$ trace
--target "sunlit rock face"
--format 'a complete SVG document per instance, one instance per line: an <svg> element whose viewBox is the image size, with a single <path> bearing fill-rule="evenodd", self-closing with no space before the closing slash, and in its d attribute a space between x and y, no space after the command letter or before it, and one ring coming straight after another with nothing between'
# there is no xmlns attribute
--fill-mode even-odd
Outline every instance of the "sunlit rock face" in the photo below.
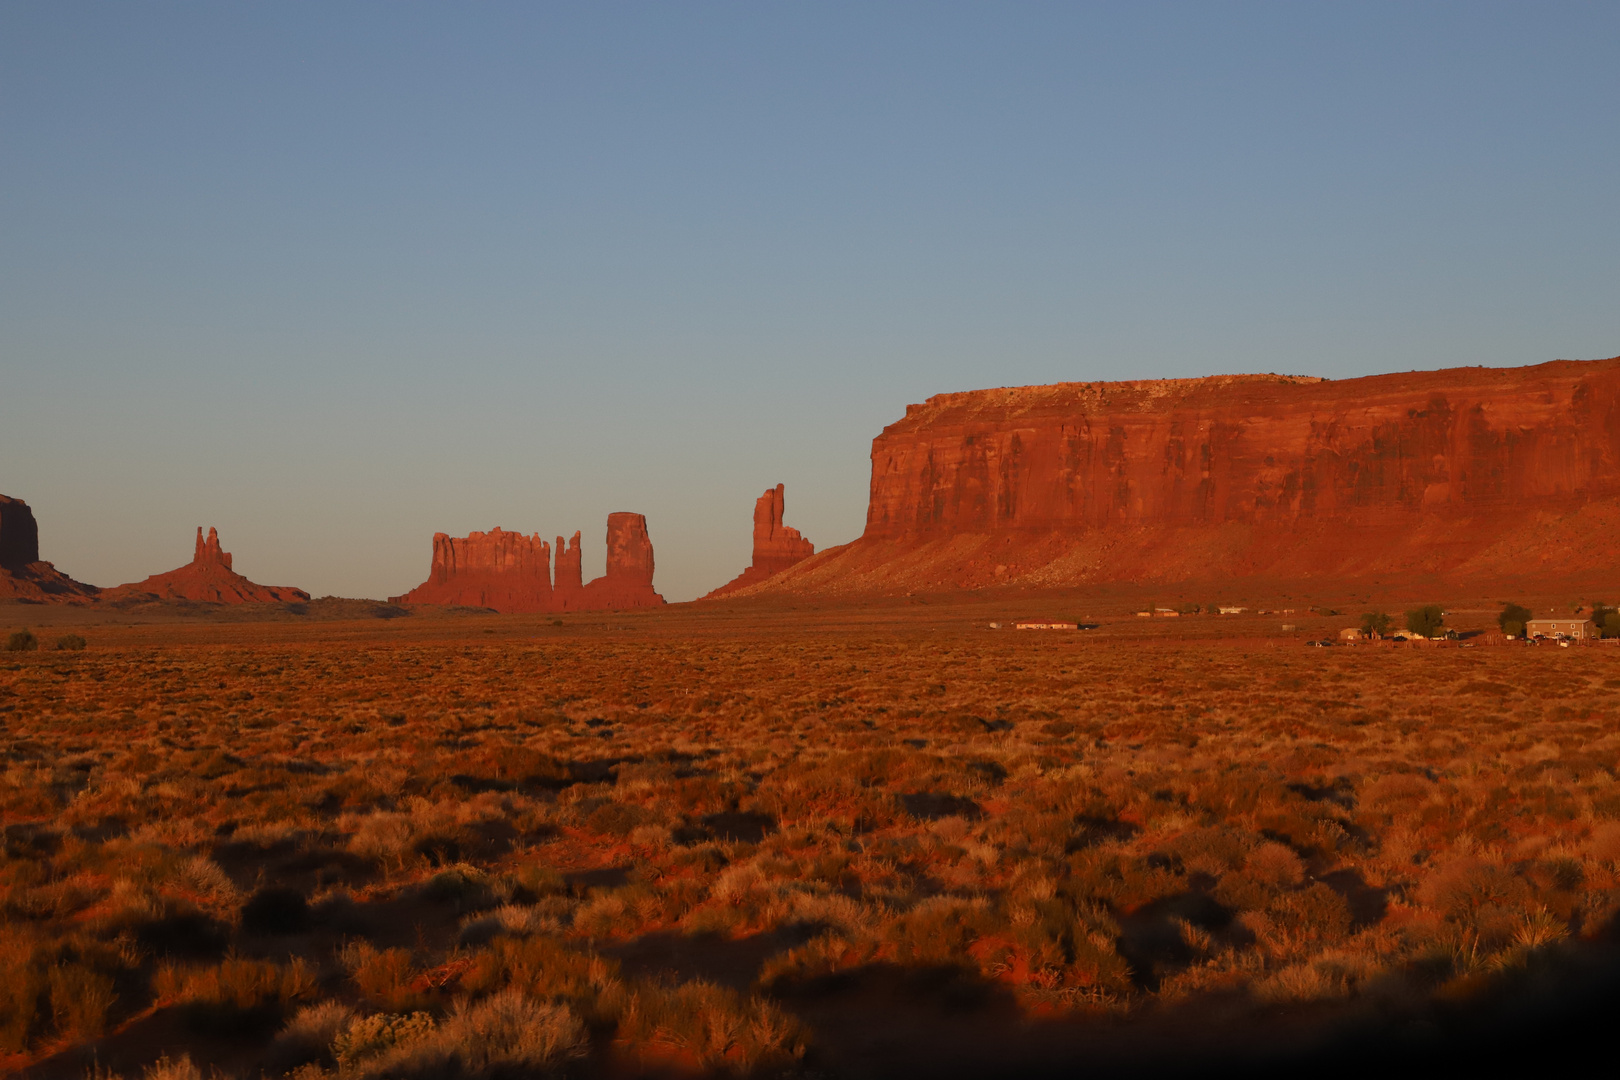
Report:
<svg viewBox="0 0 1620 1080"><path fill-rule="evenodd" d="M194 546L193 560L185 566L104 592L101 598L109 600L173 600L233 604L308 601L309 593L293 587L259 585L233 571L231 554L223 550L215 529L210 527L205 538L199 526Z"/></svg>
<svg viewBox="0 0 1620 1080"><path fill-rule="evenodd" d="M610 514L607 532L607 574L587 584L582 582L582 549L579 531L567 542L557 536L555 576L552 567L552 546L540 538L497 528L460 537L435 534L429 580L393 601L404 603L483 607L510 613L619 609L661 605L664 599L652 590L653 551L644 516L631 513Z"/></svg>
<svg viewBox="0 0 1620 1080"><path fill-rule="evenodd" d="M779 483L774 489L767 489L756 501L753 516L753 531L752 562L737 578L708 594L707 598L730 594L763 582L814 554L814 545L797 530L784 524L785 486Z"/></svg>
<svg viewBox="0 0 1620 1080"><path fill-rule="evenodd" d="M772 588L819 591L1012 584L1069 585L1118 580L1192 581L1241 576L1360 579L1395 574L1477 579L1620 569L1614 545L1584 542L1620 520L1620 358L1507 369L1464 368L1337 381L1269 375L1109 383L1075 383L939 395L912 407L874 440L867 526L859 541L802 563L774 581Z"/></svg>

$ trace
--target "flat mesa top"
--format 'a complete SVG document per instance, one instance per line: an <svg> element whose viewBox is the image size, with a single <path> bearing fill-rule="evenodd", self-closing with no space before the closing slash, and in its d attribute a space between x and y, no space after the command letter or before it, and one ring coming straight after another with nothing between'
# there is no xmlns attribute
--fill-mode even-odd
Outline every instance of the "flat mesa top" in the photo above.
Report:
<svg viewBox="0 0 1620 1080"><path fill-rule="evenodd" d="M1620 369L1620 357L1586 361L1557 360L1538 365L1502 368L1468 367L1376 375L1340 380L1288 374L1241 374L1149 380L1074 382L945 393L929 397L924 403L908 405L905 417L884 429L886 435L932 425L995 418L1026 418L1107 410L1155 412L1176 408L1251 408L1332 406L1428 392L1462 392L1523 387L1553 380L1572 381Z"/></svg>

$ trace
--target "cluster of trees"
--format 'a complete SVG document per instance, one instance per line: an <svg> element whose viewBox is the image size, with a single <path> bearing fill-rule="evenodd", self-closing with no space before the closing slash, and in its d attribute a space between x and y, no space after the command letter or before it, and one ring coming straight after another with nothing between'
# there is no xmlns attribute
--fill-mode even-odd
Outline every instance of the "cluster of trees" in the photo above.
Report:
<svg viewBox="0 0 1620 1080"><path fill-rule="evenodd" d="M1430 604L1405 612L1405 628L1412 633L1431 638L1441 636L1444 632L1444 611L1440 605ZM1376 611L1363 614L1360 629L1363 634L1370 637L1382 637L1389 633L1393 625L1393 619L1386 612Z"/></svg>

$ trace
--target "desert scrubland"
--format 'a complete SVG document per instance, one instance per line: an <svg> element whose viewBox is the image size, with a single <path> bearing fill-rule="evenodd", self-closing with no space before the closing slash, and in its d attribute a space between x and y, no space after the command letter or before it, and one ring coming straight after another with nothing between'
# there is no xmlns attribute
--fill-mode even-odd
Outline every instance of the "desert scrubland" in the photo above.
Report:
<svg viewBox="0 0 1620 1080"><path fill-rule="evenodd" d="M1620 892L1620 648L1305 648L1301 640L1355 620L1302 617L1299 633L1280 634L1275 618L1101 619L1098 629L1060 634L989 630L994 606L899 601L863 612L740 605L586 617L481 616L302 623L158 619L115 626L102 614L59 610L39 652L1 653L0 1065L43 1078L156 1075L351 1077L482 1075L986 1075L1085 1062L1094 1070L1349 1053L1375 1045L1417 1055L1540 1022L1525 1002L1578 1000L1606 959ZM69 628L90 642L82 652L48 647ZM14 623L46 609L6 608Z"/></svg>

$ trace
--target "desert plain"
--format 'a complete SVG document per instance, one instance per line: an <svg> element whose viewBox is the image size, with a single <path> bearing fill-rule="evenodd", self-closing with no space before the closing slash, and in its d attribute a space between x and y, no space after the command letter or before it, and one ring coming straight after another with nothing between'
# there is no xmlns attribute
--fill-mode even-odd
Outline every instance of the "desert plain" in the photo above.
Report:
<svg viewBox="0 0 1620 1080"><path fill-rule="evenodd" d="M1091 590L994 590L847 601L771 597L620 612L526 615L365 605L73 607L5 605L6 630L29 627L41 649L1 653L0 1069L32 1077L770 1076L1041 1075L1363 1070L1404 1064L1555 1062L1593 1037L1612 986L1614 917L1620 902L1620 647L1487 644L1502 600L1568 605L1568 596L1278 595L1237 616L1135 617L1153 595L1121 585ZM1371 608L1393 610L1440 601L1462 641L1310 648ZM1077 620L1081 631L1013 631L1018 617ZM85 649L50 647L74 633Z"/></svg>

